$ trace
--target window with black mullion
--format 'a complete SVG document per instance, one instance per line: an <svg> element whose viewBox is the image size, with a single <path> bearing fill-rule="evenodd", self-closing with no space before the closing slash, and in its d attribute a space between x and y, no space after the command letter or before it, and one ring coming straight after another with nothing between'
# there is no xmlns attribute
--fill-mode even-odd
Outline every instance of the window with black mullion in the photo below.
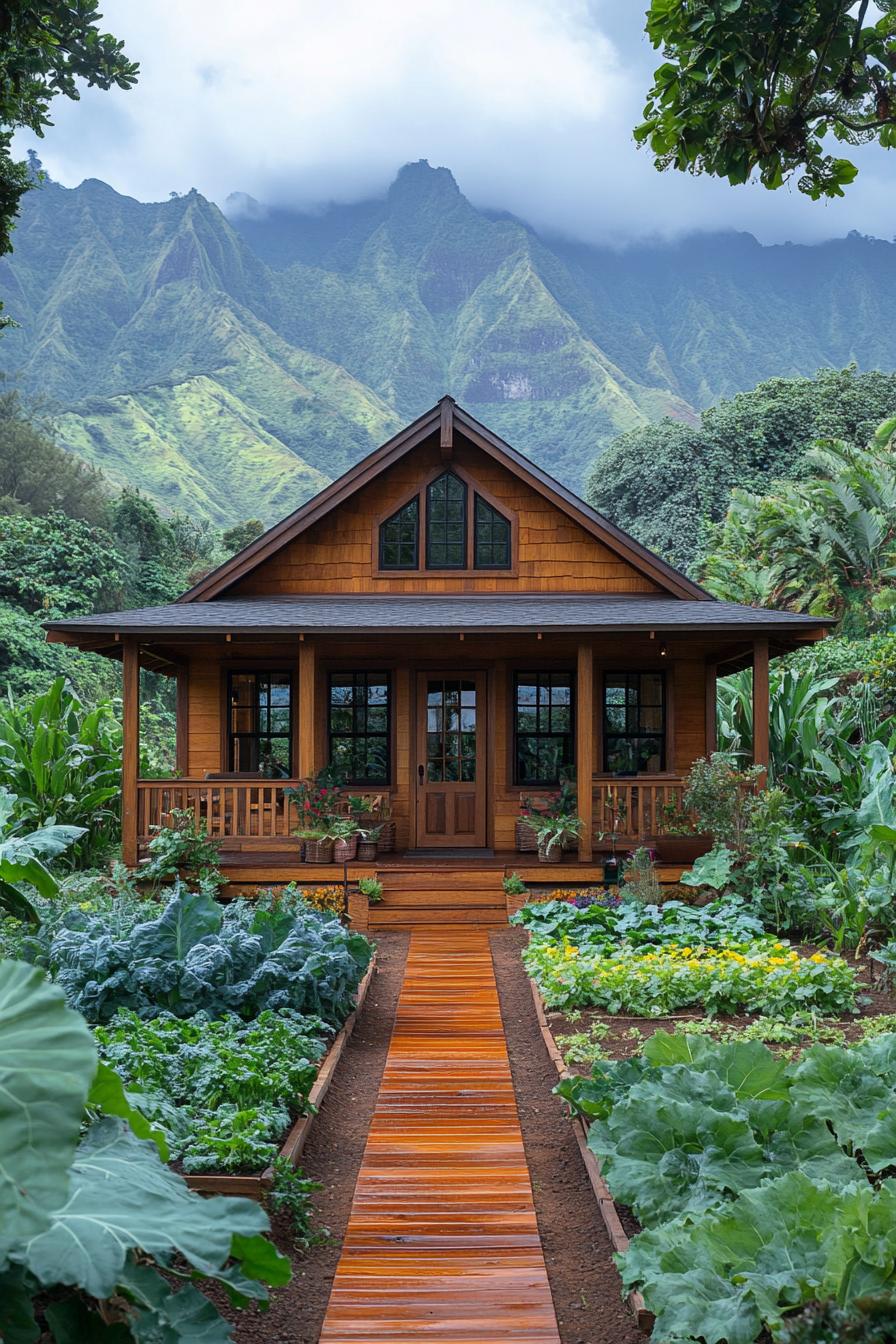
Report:
<svg viewBox="0 0 896 1344"><path fill-rule="evenodd" d="M528 786L557 786L572 771L574 764L573 739L573 673L564 671L517 672L514 683L515 779L517 784Z"/></svg>
<svg viewBox="0 0 896 1344"><path fill-rule="evenodd" d="M464 482L452 472L445 472L428 485L426 495L426 564L428 569L464 569L467 564L467 488Z"/></svg>
<svg viewBox="0 0 896 1344"><path fill-rule="evenodd" d="M623 775L658 772L665 769L666 710L665 705L665 680L662 672L614 672L606 674L604 684L603 738L604 742L604 770L608 773Z"/></svg>
<svg viewBox="0 0 896 1344"><path fill-rule="evenodd" d="M479 495L475 496L474 533L474 567L478 569L501 568L509 568L511 560L511 528L509 520Z"/></svg>
<svg viewBox="0 0 896 1344"><path fill-rule="evenodd" d="M379 563L381 569L417 569L419 562L419 503L416 497L394 513L380 525L379 542Z"/></svg>
<svg viewBox="0 0 896 1344"><path fill-rule="evenodd" d="M291 678L289 672L230 672L228 680L229 723L228 728L228 770L237 773L257 773L269 777L288 777L291 772L292 715L291 710Z"/></svg>
<svg viewBox="0 0 896 1344"><path fill-rule="evenodd" d="M391 679L388 672L347 671L330 673L329 682L328 726L331 764L342 774L348 784L364 786L387 785L390 781L390 752L389 748Z"/></svg>

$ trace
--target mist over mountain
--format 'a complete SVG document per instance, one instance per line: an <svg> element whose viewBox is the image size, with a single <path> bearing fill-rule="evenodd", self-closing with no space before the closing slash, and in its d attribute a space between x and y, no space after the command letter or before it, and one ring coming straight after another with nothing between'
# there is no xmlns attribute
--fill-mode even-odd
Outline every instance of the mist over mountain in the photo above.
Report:
<svg viewBox="0 0 896 1344"><path fill-rule="evenodd" d="M822 244L762 246L746 233L695 235L676 244L636 244L621 252L537 235L523 221L471 207L448 170L420 162L402 168L385 198L303 214L268 208L237 192L223 211L194 191L157 204L137 202L92 179L71 190L50 182L26 196L12 255L0 260L0 288L8 313L21 325L0 337L0 369L56 406L60 439L120 484L136 485L166 506L186 508L224 524L257 515L271 523L448 391L478 417L577 490L591 461L619 432L666 415L693 421L700 409L772 375L812 374L823 365L892 369L896 363L896 244L856 235Z"/></svg>

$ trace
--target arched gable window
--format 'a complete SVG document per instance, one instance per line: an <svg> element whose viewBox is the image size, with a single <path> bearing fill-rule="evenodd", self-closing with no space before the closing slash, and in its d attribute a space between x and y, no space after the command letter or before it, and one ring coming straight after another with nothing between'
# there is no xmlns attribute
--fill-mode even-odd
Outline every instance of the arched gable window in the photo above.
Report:
<svg viewBox="0 0 896 1344"><path fill-rule="evenodd" d="M426 493L426 569L463 569L467 567L467 486L454 472L445 471L428 485Z"/></svg>
<svg viewBox="0 0 896 1344"><path fill-rule="evenodd" d="M376 541L379 571L433 571L510 570L513 566L513 520L477 490L474 482L453 469L446 469L434 477L403 505L380 522Z"/></svg>

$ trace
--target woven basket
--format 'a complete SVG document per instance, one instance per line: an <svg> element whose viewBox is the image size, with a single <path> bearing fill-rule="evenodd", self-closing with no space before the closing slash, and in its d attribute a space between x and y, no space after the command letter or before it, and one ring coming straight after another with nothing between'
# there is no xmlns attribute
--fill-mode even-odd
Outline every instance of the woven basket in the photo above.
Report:
<svg viewBox="0 0 896 1344"><path fill-rule="evenodd" d="M328 838L318 840L306 839L304 843L305 847L304 859L305 863L328 864L333 861L334 840Z"/></svg>
<svg viewBox="0 0 896 1344"><path fill-rule="evenodd" d="M538 857L540 862L551 864L558 864L562 862L563 858L563 850L560 844L555 844L547 848L538 848Z"/></svg>
<svg viewBox="0 0 896 1344"><path fill-rule="evenodd" d="M371 861L376 858L378 846L378 842L369 840L360 840L357 849L357 859L364 861Z"/></svg>
<svg viewBox="0 0 896 1344"><path fill-rule="evenodd" d="M396 829L394 821L386 821L382 823L382 829L377 844L378 849L380 853L393 852L395 848Z"/></svg>
<svg viewBox="0 0 896 1344"><path fill-rule="evenodd" d="M517 819L515 826L515 842L517 851L523 853L535 853L538 849L538 845L536 833L524 819Z"/></svg>
<svg viewBox="0 0 896 1344"><path fill-rule="evenodd" d="M334 842L333 849L333 860L337 863L349 862L355 859L358 847L358 838L356 834L350 838L344 839L338 839Z"/></svg>

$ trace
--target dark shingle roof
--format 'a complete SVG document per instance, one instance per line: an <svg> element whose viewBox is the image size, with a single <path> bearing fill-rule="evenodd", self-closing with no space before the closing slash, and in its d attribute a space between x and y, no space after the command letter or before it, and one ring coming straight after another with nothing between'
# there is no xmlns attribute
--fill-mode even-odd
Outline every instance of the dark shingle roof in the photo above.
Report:
<svg viewBox="0 0 896 1344"><path fill-rule="evenodd" d="M779 633L818 630L834 620L721 602L679 599L671 597L539 594L499 594L261 597L174 604L47 622L47 629L80 634L116 633L152 636L246 632L273 634L307 631L323 633L379 633L391 631L507 631L534 630L575 631L647 630Z"/></svg>

